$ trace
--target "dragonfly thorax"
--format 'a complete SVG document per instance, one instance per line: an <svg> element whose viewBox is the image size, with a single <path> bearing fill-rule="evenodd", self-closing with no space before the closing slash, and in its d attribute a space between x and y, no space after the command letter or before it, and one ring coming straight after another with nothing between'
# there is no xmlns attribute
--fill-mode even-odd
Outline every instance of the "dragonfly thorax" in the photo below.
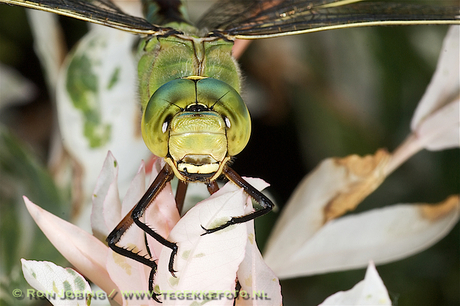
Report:
<svg viewBox="0 0 460 306"><path fill-rule="evenodd" d="M171 81L160 87L152 96L145 108L142 121L142 132L145 142L150 150L156 155L162 157L173 169L178 178L185 181L213 181L220 175L225 164L245 147L249 139L251 127L249 113L238 92L231 86L216 79L192 76Z"/></svg>

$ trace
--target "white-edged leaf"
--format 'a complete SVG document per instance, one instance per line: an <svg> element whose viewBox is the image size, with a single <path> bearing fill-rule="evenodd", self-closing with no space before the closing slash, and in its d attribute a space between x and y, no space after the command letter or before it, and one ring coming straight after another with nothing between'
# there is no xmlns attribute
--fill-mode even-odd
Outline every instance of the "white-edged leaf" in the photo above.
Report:
<svg viewBox="0 0 460 306"><path fill-rule="evenodd" d="M137 36L115 30L99 26L93 28L80 42L77 47L67 59L60 76L57 91L57 98L58 117L64 145L70 154L76 159L83 169L83 189L86 195L91 195L101 166L109 148L122 166L119 172L119 187L121 192L125 193L130 181L137 171L139 161L148 158L151 154L145 146L140 133L140 113L137 92L137 62L132 50L137 38Z"/></svg>
<svg viewBox="0 0 460 306"><path fill-rule="evenodd" d="M88 296L91 294L91 288L82 275L70 268L63 268L51 262L41 261L32 261L21 259L24 277L31 286L42 293L54 306L88 306L87 301Z"/></svg>
<svg viewBox="0 0 460 306"><path fill-rule="evenodd" d="M338 292L328 298L318 306L328 306L357 305L362 306L366 305L373 306L382 305L391 306L392 304L385 286L383 282L379 276L374 264L371 262L368 266L364 280L355 285L351 290Z"/></svg>

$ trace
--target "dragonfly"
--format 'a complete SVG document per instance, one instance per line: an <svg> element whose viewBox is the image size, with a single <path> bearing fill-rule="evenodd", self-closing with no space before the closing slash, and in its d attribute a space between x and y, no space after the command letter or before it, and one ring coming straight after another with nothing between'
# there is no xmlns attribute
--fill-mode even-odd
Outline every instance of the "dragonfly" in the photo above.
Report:
<svg viewBox="0 0 460 306"><path fill-rule="evenodd" d="M125 13L109 0L0 0L1 3L46 11L140 35L142 39L140 48L139 83L139 92L142 108L141 130L146 145L154 154L164 159L166 163L141 199L107 237L108 245L113 251L151 267L149 290L153 293L153 280L157 265L155 261L118 244L126 231L134 224L172 251L169 259L168 270L174 275L174 259L178 250L177 244L160 235L141 220L148 207L169 182L176 176L179 180L176 200L179 212L182 207L188 183L198 182L206 185L211 194L218 190L217 179L223 176L240 187L260 205L249 214L234 217L214 228L203 228L203 234L210 234L230 226L252 220L269 212L274 206L271 200L248 183L229 166L230 161L245 148L251 134L251 122L249 112L241 96L242 85L238 66L232 55L232 48L236 39L252 40L344 28L393 25L460 24L460 6L439 6L403 3L375 2L356 0L218 0L194 25L187 20L183 5L179 0L142 0L146 18L136 17Z"/></svg>

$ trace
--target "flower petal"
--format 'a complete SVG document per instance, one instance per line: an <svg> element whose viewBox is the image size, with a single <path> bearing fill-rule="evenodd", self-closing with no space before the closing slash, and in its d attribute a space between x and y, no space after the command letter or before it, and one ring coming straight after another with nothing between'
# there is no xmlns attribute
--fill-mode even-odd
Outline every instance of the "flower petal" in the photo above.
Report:
<svg viewBox="0 0 460 306"><path fill-rule="evenodd" d="M28 283L37 290L43 293L53 305L72 306L87 306L86 299L87 295L91 293L91 288L82 275L70 268L63 268L51 262L41 261L29 261L21 258L23 274ZM72 298L72 296L79 297L83 298Z"/></svg>
<svg viewBox="0 0 460 306"><path fill-rule="evenodd" d="M91 224L93 235L102 241L104 241L108 235L121 219L121 204L118 192L118 163L110 151L109 151L105 160L94 191L92 197L92 203Z"/></svg>
<svg viewBox="0 0 460 306"><path fill-rule="evenodd" d="M74 225L53 215L42 209L24 197L24 201L29 212L37 224L50 241L66 259L82 273L106 292L110 293L118 289L109 276L105 268L106 260L108 249L103 243L93 236ZM116 301L121 304L121 297L116 297Z"/></svg>
<svg viewBox="0 0 460 306"><path fill-rule="evenodd" d="M142 161L140 166L136 175L133 179L126 194L123 199L121 207L121 211L120 218L124 217L134 206L144 194L146 190L145 183L146 183L145 166L144 162ZM118 219L116 223L118 223L120 219Z"/></svg>
<svg viewBox="0 0 460 306"><path fill-rule="evenodd" d="M277 257L268 262L270 266L280 278L285 278L358 268L366 265L369 260L373 260L377 264L382 264L404 258L427 248L445 236L458 221L460 209L459 196L451 196L445 201L436 205L397 205L369 211L360 214L347 216L330 221L310 239L294 252L279 251Z"/></svg>
<svg viewBox="0 0 460 306"><path fill-rule="evenodd" d="M85 197L91 195L99 173L100 166L105 158L108 150L111 150L123 166L120 170L120 188L124 193L138 167L138 161L151 155L143 142L139 128L140 116L137 95L137 86L136 59L132 51L132 46L137 38L133 35L104 27L98 26L92 28L79 43L77 47L68 59L62 69L56 92L58 114L63 142L67 150L83 169L83 189Z"/></svg>
<svg viewBox="0 0 460 306"><path fill-rule="evenodd" d="M448 104L430 114L431 115L418 125L416 132L417 138L424 148L430 150L441 150L458 147L460 146L460 95L457 98Z"/></svg>
<svg viewBox="0 0 460 306"><path fill-rule="evenodd" d="M239 59L247 48L251 42L251 40L246 40L236 39L234 45L232 49L232 54L234 58Z"/></svg>
<svg viewBox="0 0 460 306"><path fill-rule="evenodd" d="M281 288L278 279L275 274L264 261L255 241L253 220L247 224L252 230L248 237L248 242L246 246L246 255L238 270L238 277L241 287L240 297L237 301L236 305L268 305L272 306L277 305L282 305L282 301ZM245 299L243 292L248 293L252 299Z"/></svg>
<svg viewBox="0 0 460 306"><path fill-rule="evenodd" d="M111 277L122 294L119 298L123 298L123 306L132 305L161 305L154 301L148 292L148 278L151 270L150 267L118 254L111 250L108 252L107 265L107 269ZM128 245L129 248L138 247L135 245Z"/></svg>
<svg viewBox="0 0 460 306"><path fill-rule="evenodd" d="M341 291L329 297L322 303L318 306L356 305L370 305L374 306L379 305L384 305L391 306L392 304L387 291L380 277L379 276L374 264L371 262L368 266L364 280L355 285L353 288L347 291Z"/></svg>
<svg viewBox="0 0 460 306"><path fill-rule="evenodd" d="M264 257L269 266L273 269L279 260L278 254L281 250L287 254L294 254L329 220L337 217L349 210L353 209L370 193L376 189L385 177L383 170L389 159L388 152L379 149L376 154L363 157L352 155L342 159L336 158L326 159L310 174L300 183L293 195L284 209L281 216L277 222L268 242Z"/></svg>
<svg viewBox="0 0 460 306"><path fill-rule="evenodd" d="M459 41L460 33L460 26L451 26L444 40L441 54L439 58L436 70L430 83L424 95L418 105L411 122L411 130L416 131L423 122L437 110L438 110L458 96L460 88L460 80L459 69L460 65L459 58L460 50L459 52L460 45Z"/></svg>
<svg viewBox="0 0 460 306"><path fill-rule="evenodd" d="M237 273L241 288L241 297L237 300L236 305L269 305L273 306L282 304L281 288L278 279L272 270L265 263L255 241L254 221L250 221L246 223L248 235L248 242L246 245L246 252L245 257L240 266ZM259 179L244 178L244 179L260 191L269 185ZM250 198L247 205L244 213L249 213L253 208ZM252 299L244 299L245 292L251 295ZM262 182L266 184L258 184Z"/></svg>
<svg viewBox="0 0 460 306"><path fill-rule="evenodd" d="M170 234L169 240L178 243L178 253L175 259L174 266L176 278L168 271L168 264L171 252L169 248L163 248L158 265L158 270L156 282L160 289L164 305L190 305L197 300L173 300L171 294L184 294L188 292L200 292L206 294L226 292L233 292L235 288L235 281L238 268L245 255L245 249L247 241L247 227L240 225L234 225L220 231L211 234L203 235L204 231L201 226L208 228L212 228L227 221L233 216L239 216L243 214L247 196L244 192L233 184L229 183L206 200L197 204L181 218ZM205 305L233 305L233 300L225 298L210 301Z"/></svg>
<svg viewBox="0 0 460 306"><path fill-rule="evenodd" d="M145 305L157 305L148 292L148 284L151 268L126 257L120 255L110 250L107 259L107 269L111 277L122 292L140 293L134 298ZM176 224L180 218L169 183L165 188L151 204L144 214L144 221L164 237L168 236L171 228ZM113 227L137 204L145 192L145 172L143 164L142 164L137 175L133 180L129 189L122 203L122 214ZM149 257L145 243L145 232L134 223L123 235L118 244L136 252L143 256ZM150 253L153 259L157 259L163 246L151 237L147 238ZM153 179L158 173L158 169L161 169L162 159L156 159L151 172ZM128 296L123 296L123 305L129 305L134 302Z"/></svg>

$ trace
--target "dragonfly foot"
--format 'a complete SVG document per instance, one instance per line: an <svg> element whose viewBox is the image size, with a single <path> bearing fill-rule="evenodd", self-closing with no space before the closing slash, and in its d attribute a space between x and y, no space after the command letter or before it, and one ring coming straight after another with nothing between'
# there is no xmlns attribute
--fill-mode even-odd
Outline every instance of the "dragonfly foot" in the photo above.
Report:
<svg viewBox="0 0 460 306"><path fill-rule="evenodd" d="M178 247L176 243L172 244L172 251L170 257L168 268L169 268L169 272L170 272L172 276L176 278L175 272L178 272L173 268L174 264L174 261L176 254L177 256Z"/></svg>
<svg viewBox="0 0 460 306"><path fill-rule="evenodd" d="M231 219L225 223L221 225L214 228L207 229L201 225L200 225L205 232L202 234L200 235L202 236L213 233L226 228L232 225L236 224L233 218Z"/></svg>

